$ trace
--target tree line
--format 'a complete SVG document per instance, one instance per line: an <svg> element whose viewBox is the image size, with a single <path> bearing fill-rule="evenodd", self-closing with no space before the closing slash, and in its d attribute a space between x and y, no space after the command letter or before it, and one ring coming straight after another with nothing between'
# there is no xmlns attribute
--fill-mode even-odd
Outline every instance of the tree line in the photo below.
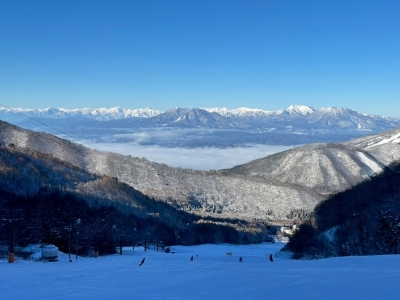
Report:
<svg viewBox="0 0 400 300"><path fill-rule="evenodd" d="M24 196L18 196L0 189L1 219L8 219L11 215L14 219L14 239L16 248L21 249L30 244L53 244L59 247L59 251L68 252L70 248L79 255L91 255L95 250L103 255L115 253L116 246L124 245L153 244L161 246L180 245L192 245L208 243L234 243L238 244L262 241L264 237L261 233L236 230L233 226L221 225L214 222L201 219L201 217L181 211L176 210L164 203L156 202L162 206L166 206L162 217L156 216L139 217L133 213L134 209L130 207L116 206L112 204L106 205L102 202L97 202L97 199L79 195L57 189L41 188L36 195ZM3 255L6 255L5 247L9 238L7 223L3 223L0 232L0 242L3 246ZM164 216L169 213L168 219Z"/></svg>

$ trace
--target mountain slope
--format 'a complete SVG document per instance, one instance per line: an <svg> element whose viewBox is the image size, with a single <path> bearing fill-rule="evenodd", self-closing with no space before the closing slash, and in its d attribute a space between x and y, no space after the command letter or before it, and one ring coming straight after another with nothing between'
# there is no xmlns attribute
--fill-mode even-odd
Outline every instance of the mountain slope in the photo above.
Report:
<svg viewBox="0 0 400 300"><path fill-rule="evenodd" d="M386 165L388 165L392 162L399 159L400 153L400 127L390 130L377 134L354 139L349 141L343 144L350 146L364 149L364 150L369 152L372 156Z"/></svg>
<svg viewBox="0 0 400 300"><path fill-rule="evenodd" d="M148 218L148 212L162 211L156 207L160 204L130 187L121 183L115 178L93 174L70 163L53 157L52 155L39 152L28 147L21 148L11 143L9 145L0 145L0 178L1 190L13 194L20 196L24 196L37 195L42 188L49 189L57 189L91 199L95 198L98 203L103 203L109 205L113 204L120 207L139 217L144 218Z"/></svg>
<svg viewBox="0 0 400 300"><path fill-rule="evenodd" d="M122 242L122 236L131 245L140 241L157 244L157 248L160 243L186 244L190 245L202 243L231 243L254 242L265 238L266 230L261 225L244 221L209 218L205 220L199 216L185 212L163 202L151 199L114 177L92 174L65 161L26 147L21 148L12 143L0 146L0 219L9 218L11 214L19 220L15 226L16 237L14 242L21 247L31 243L54 243L68 250L68 242L71 238L66 226L71 225L73 238L79 238L80 245L79 252L84 251L87 255L96 248L104 252L108 244L110 253L114 253L117 237ZM7 230L0 230L0 243L6 243L8 236Z"/></svg>
<svg viewBox="0 0 400 300"><path fill-rule="evenodd" d="M370 180L363 182L349 190L333 195L326 200L318 204L315 210L314 220L310 224L315 224L315 228L309 224L303 224L287 246L288 250L296 253L297 257L321 257L357 255L399 254L400 244L399 234L400 210L400 189L399 185L400 175L400 160L395 161L381 173Z"/></svg>
<svg viewBox="0 0 400 300"><path fill-rule="evenodd" d="M163 127L172 127L195 128L228 128L247 127L235 121L216 113L207 111L208 110L194 108L194 109L179 108L175 108L167 111L154 117L150 118L147 122L148 126Z"/></svg>
<svg viewBox="0 0 400 300"><path fill-rule="evenodd" d="M226 170L227 172L260 178L287 184L299 185L305 187L310 188L323 194L328 194L347 189L363 180L382 172L383 168L394 161L400 159L400 127L377 135L371 135L356 139L340 144L315 144L299 147L275 154Z"/></svg>
<svg viewBox="0 0 400 300"><path fill-rule="evenodd" d="M312 190L299 186L293 186L282 184L276 184L256 178L249 178L239 175L228 175L224 172L204 172L178 168L171 168L165 165L150 162L146 159L93 150L48 134L29 131L1 122L0 127L0 140L3 145L14 144L20 147L28 147L57 157L92 173L117 177L119 181L126 183L148 196L180 206L201 213L213 213L223 216L231 216L243 218L252 218L277 220L290 218L292 212L299 209L310 210L324 197Z"/></svg>
<svg viewBox="0 0 400 300"><path fill-rule="evenodd" d="M228 170L204 172L178 168L171 168L163 164L153 163L143 158L125 156L114 153L97 151L47 134L29 131L1 122L0 127L0 141L5 145L13 144L23 147L28 147L57 157L91 173L116 177L120 181L128 184L146 195L199 213L218 214L225 216L235 216L243 218L254 218L275 220L292 218L293 212L300 210L309 211L329 194L347 189L379 172L388 161L380 161L375 153L371 152L374 148L368 150L352 146L336 144L320 144L301 147L280 153ZM399 157L400 151L396 151L394 157ZM391 131L395 136L397 131Z"/></svg>
<svg viewBox="0 0 400 300"><path fill-rule="evenodd" d="M323 194L329 194L346 189L373 175L382 171L383 164L372 157L368 152L355 148L339 144L314 144L296 148L262 158L240 166L237 166L227 171L232 173L261 178L274 182L300 186L308 188Z"/></svg>
<svg viewBox="0 0 400 300"><path fill-rule="evenodd" d="M397 123L393 124L390 120L377 116L361 114L353 110L348 109L339 107L329 107L318 110L307 116L306 123L316 128L325 128L328 130L331 128L343 129L364 130L370 130L374 131L379 130L387 130L394 127Z"/></svg>

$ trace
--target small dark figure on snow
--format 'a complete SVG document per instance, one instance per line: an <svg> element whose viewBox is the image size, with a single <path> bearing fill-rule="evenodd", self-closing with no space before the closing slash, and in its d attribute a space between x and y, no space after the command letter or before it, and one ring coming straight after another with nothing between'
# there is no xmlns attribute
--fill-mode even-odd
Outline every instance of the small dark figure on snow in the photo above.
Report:
<svg viewBox="0 0 400 300"><path fill-rule="evenodd" d="M190 261L193 261L193 257L192 255Z"/></svg>
<svg viewBox="0 0 400 300"><path fill-rule="evenodd" d="M242 263L242 257L240 257L239 260L240 263Z"/></svg>
<svg viewBox="0 0 400 300"><path fill-rule="evenodd" d="M145 259L144 257L139 265L140 267L143 263L144 265Z"/></svg>
<svg viewBox="0 0 400 300"><path fill-rule="evenodd" d="M272 263L273 261L273 256L274 255L270 254L269 259Z"/></svg>

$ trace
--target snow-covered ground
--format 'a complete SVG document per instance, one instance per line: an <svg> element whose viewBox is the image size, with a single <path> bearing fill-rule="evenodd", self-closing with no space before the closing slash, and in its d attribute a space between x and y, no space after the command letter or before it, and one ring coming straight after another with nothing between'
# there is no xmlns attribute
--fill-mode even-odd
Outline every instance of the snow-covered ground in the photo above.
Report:
<svg viewBox="0 0 400 300"><path fill-rule="evenodd" d="M205 245L189 247L177 246L171 248L173 253L166 253L151 251L144 252L142 248L135 248L135 252L126 247L122 256L118 255L94 258L86 258L71 256L72 262L68 263L68 255L59 252L59 262L38 262L19 260L12 264L5 260L0 261L0 299L161 299L275 299L400 299L400 255L332 258L319 260L291 260L280 257L278 252L282 244L266 244L239 246L231 245ZM269 253L275 254L274 262L269 261ZM139 263L146 257L145 263L139 267ZM241 255L244 262L238 262ZM226 252L231 252L233 256L228 256ZM190 261L192 255L194 259Z"/></svg>

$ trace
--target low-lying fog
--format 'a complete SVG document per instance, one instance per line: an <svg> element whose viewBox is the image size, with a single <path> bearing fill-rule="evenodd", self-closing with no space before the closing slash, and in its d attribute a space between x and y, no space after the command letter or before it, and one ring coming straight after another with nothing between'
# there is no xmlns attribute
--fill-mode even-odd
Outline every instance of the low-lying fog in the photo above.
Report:
<svg viewBox="0 0 400 300"><path fill-rule="evenodd" d="M138 157L144 157L150 161L167 164L168 166L175 167L189 168L198 170L223 169L230 168L237 165L246 163L256 159L289 149L295 146L252 145L240 147L216 148L212 147L190 148L182 148L176 147L172 148L168 148L155 145L145 146L134 143L95 143L91 142L90 145L98 150L107 151Z"/></svg>

